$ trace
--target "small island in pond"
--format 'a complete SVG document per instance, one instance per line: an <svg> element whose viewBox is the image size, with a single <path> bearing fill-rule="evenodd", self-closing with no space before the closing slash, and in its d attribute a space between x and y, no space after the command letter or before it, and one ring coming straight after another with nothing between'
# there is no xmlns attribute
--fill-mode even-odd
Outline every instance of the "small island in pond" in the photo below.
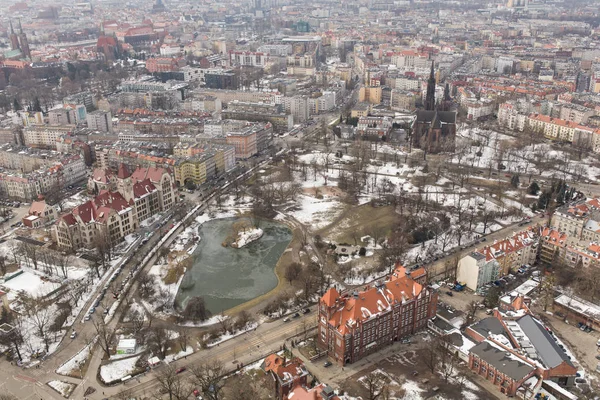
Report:
<svg viewBox="0 0 600 400"><path fill-rule="evenodd" d="M263 236L263 230L257 227L252 224L247 220L240 220L233 223L232 227L232 231L222 243L223 247L241 248L245 246L250 243L259 239Z"/></svg>

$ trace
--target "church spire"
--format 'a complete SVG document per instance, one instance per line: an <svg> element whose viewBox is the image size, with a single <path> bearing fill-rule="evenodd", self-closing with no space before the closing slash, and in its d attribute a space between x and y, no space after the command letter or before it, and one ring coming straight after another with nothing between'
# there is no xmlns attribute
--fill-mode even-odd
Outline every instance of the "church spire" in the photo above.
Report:
<svg viewBox="0 0 600 400"><path fill-rule="evenodd" d="M12 20L9 21L10 25L11 34L15 34L12 22Z"/></svg>
<svg viewBox="0 0 600 400"><path fill-rule="evenodd" d="M427 88L425 104L425 109L428 111L433 111L435 108L435 89L436 83L434 71L434 62L432 59L430 76L427 84Z"/></svg>
<svg viewBox="0 0 600 400"><path fill-rule="evenodd" d="M18 22L19 33L23 33L22 27L21 25L21 21L19 17Z"/></svg>

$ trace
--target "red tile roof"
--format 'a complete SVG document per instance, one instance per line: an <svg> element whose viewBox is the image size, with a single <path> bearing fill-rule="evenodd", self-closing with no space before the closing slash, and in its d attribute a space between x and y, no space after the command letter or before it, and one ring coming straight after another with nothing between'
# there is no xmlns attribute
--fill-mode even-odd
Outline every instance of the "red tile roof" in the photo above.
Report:
<svg viewBox="0 0 600 400"><path fill-rule="evenodd" d="M343 297L338 301L337 310L333 313L329 323L337 328L340 333L345 334L358 322L369 320L373 316L389 309L393 304L400 303L413 299L419 295L424 287L406 275L406 271L404 267L398 267L386 282L361 292L355 297ZM332 302L331 293L326 300L324 295L321 301L326 302Z"/></svg>
<svg viewBox="0 0 600 400"><path fill-rule="evenodd" d="M145 179L145 180L138 182L133 185L133 189L134 197L136 198L140 198L157 190L156 189L156 188L149 179Z"/></svg>

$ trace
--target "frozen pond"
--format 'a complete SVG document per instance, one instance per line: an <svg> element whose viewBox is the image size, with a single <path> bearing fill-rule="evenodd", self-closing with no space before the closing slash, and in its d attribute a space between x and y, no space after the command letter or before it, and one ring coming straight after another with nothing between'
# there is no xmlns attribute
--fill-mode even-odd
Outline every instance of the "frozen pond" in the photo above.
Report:
<svg viewBox="0 0 600 400"><path fill-rule="evenodd" d="M264 232L263 236L258 240L240 249L222 246L222 242L231 232L232 224L239 218L228 218L208 221L200 227L199 233L202 238L194 254L194 262L192 268L186 272L177 296L178 303L184 308L188 298L195 296L203 296L207 307L214 315L266 293L277 286L278 281L274 271L275 266L284 251L292 239L292 233L286 225L275 222L260 220L258 225Z"/></svg>

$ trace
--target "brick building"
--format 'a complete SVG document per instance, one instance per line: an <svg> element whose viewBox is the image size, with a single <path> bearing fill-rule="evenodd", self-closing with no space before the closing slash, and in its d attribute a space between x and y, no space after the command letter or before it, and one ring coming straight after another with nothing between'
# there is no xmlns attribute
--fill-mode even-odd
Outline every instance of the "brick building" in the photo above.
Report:
<svg viewBox="0 0 600 400"><path fill-rule="evenodd" d="M437 291L416 281L404 267L398 266L387 281L378 282L375 286L359 292L341 294L334 288L329 289L321 299L319 305L319 320L318 345L340 365L356 362L366 356L398 340L426 327L428 320L436 315ZM419 279L423 278L419 272Z"/></svg>

